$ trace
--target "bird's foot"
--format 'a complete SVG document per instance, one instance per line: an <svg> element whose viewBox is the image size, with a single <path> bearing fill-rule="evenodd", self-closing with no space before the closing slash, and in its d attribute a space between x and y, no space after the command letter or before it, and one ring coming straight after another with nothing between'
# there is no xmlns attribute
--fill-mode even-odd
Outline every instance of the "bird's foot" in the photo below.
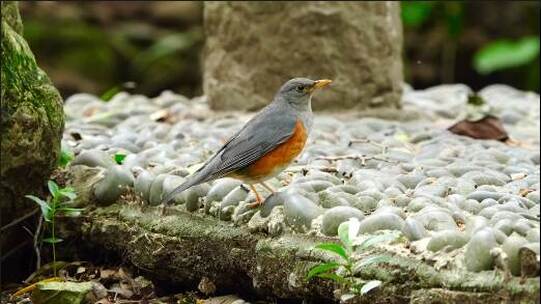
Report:
<svg viewBox="0 0 541 304"><path fill-rule="evenodd" d="M259 207L263 205L263 202L255 202L247 205L249 206L247 207L254 209Z"/></svg>
<svg viewBox="0 0 541 304"><path fill-rule="evenodd" d="M257 208L263 205L264 201L265 200L262 200L260 196L256 194L256 202L252 203L247 206L250 208Z"/></svg>
<svg viewBox="0 0 541 304"><path fill-rule="evenodd" d="M263 203L263 201L260 196L255 187L251 184L249 185L251 189L254 193L255 194L256 202L248 205L249 208L255 208L261 206Z"/></svg>

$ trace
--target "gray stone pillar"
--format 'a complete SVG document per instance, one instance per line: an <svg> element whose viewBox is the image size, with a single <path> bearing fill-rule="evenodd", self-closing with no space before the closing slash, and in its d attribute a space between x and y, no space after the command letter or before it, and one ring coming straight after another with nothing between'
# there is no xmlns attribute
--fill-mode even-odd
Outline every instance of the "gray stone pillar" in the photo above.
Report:
<svg viewBox="0 0 541 304"><path fill-rule="evenodd" d="M267 104L281 84L290 78L304 76L314 79L327 78L335 80L331 89L320 93L313 103L313 109L346 109L353 108L364 109L383 106L398 107L403 77L401 57L402 41L402 32L399 3L390 1L375 2L205 2L204 21L206 37L204 55L203 88L214 110L255 110Z"/></svg>

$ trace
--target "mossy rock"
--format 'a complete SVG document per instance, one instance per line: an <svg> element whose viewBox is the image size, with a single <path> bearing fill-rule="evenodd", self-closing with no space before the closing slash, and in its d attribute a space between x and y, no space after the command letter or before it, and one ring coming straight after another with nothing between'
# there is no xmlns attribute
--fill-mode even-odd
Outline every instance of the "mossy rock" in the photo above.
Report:
<svg viewBox="0 0 541 304"><path fill-rule="evenodd" d="M22 25L16 2L4 2L0 5L2 9L1 68L1 116L0 127L2 131L1 143L0 180L0 206L1 222L6 224L28 212L32 206L31 202L24 198L25 194L41 194L45 180L49 177L56 164L60 151L60 144L64 123L62 100L60 95L47 76L37 65L34 56L22 35ZM8 242L11 235L21 235L22 231L15 231L21 227L15 227L2 234L1 245L6 248L11 248L14 244ZM21 243L19 238L16 244Z"/></svg>
<svg viewBox="0 0 541 304"><path fill-rule="evenodd" d="M162 215L159 207L137 205L121 202L105 207L98 207L79 218L74 218L60 222L60 231L85 240L77 250L87 252L102 251L124 255L125 259L135 266L145 270L149 277L192 288L204 277L211 279L219 292L238 290L263 295L271 295L279 299L311 299L316 303L331 303L334 298L333 290L339 287L331 281L320 279L306 280L306 275L311 268L319 263L332 261L335 257L313 249L317 244L331 241L327 238L300 234L285 234L275 237L263 234L255 234L241 226L232 226L217 219L181 210L171 210L167 216ZM424 303L425 298L415 291L437 289L453 295L456 291L464 302L459 302L452 298L433 303L486 303L474 301L491 295L492 291L498 291L497 298L508 299L513 303L538 303L539 285L538 278L507 277L500 271L469 272L464 269L437 269L430 265L411 257L397 255L387 252L392 257L384 264L374 264L364 267L356 276L360 278L381 280L385 283L382 290L360 298L352 303L409 303L409 300L417 299L417 303ZM510 303L492 301L489 303Z"/></svg>

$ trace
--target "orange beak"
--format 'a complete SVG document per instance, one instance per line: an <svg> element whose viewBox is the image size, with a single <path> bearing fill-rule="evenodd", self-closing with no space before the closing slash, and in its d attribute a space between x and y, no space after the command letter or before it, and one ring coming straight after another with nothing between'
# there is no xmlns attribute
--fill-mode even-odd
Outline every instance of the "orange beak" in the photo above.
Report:
<svg viewBox="0 0 541 304"><path fill-rule="evenodd" d="M332 83L332 80L327 79L324 79L320 80L316 80L312 90L319 89L323 88L327 86L331 83Z"/></svg>

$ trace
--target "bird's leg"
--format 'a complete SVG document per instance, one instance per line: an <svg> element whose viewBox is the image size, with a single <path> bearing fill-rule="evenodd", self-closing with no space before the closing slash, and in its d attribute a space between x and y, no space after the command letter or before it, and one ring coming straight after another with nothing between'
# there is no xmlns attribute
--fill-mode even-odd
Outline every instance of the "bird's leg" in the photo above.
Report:
<svg viewBox="0 0 541 304"><path fill-rule="evenodd" d="M256 202L249 205L250 208L254 208L259 206L262 205L263 202L259 194L254 186L255 185L249 184L249 186L254 193L256 197Z"/></svg>
<svg viewBox="0 0 541 304"><path fill-rule="evenodd" d="M274 194L276 191L271 187L264 182L260 182L261 185L272 193Z"/></svg>
<svg viewBox="0 0 541 304"><path fill-rule="evenodd" d="M166 209L168 204L164 203L162 205L161 203L160 210L161 208L160 212L161 216L165 216L166 214Z"/></svg>

